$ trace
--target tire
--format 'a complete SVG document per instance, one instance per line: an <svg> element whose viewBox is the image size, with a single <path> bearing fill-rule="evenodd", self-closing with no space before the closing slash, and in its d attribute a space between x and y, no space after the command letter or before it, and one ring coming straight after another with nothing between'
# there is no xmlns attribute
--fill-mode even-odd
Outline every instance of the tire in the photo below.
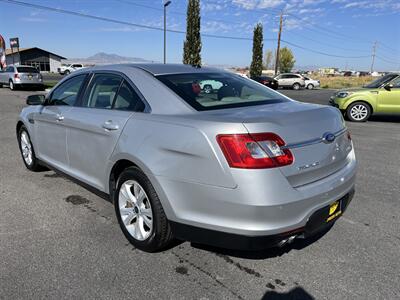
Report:
<svg viewBox="0 0 400 300"><path fill-rule="evenodd" d="M66 76L70 74L70 71L68 70L67 69L64 73Z"/></svg>
<svg viewBox="0 0 400 300"><path fill-rule="evenodd" d="M0 83L0 88L4 87L2 86L4 85Z"/></svg>
<svg viewBox="0 0 400 300"><path fill-rule="evenodd" d="M292 85L292 89L295 90L299 90L301 87L299 83L295 83Z"/></svg>
<svg viewBox="0 0 400 300"><path fill-rule="evenodd" d="M213 90L211 85L205 85L203 88L203 92L206 94L210 94Z"/></svg>
<svg viewBox="0 0 400 300"><path fill-rule="evenodd" d="M366 122L369 118L371 115L371 108L367 103L363 102L355 102L348 106L348 107L346 111L346 116L350 121L355 122Z"/></svg>
<svg viewBox="0 0 400 300"><path fill-rule="evenodd" d="M155 252L164 249L173 239L169 222L165 214L158 196L150 181L142 171L136 167L129 167L122 172L118 179L116 191L113 196L113 200L118 222L126 238L137 248L146 252ZM137 199L142 197L142 200Z"/></svg>
<svg viewBox="0 0 400 300"><path fill-rule="evenodd" d="M310 83L310 84L307 85L307 89L309 90L313 90L314 89L314 85Z"/></svg>
<svg viewBox="0 0 400 300"><path fill-rule="evenodd" d="M21 155L26 168L32 171L37 172L44 170L45 170L45 168L39 164L39 162L35 155L35 152L33 146L31 142L30 136L25 126L23 125L22 125L18 132L18 142Z"/></svg>
<svg viewBox="0 0 400 300"><path fill-rule="evenodd" d="M15 90L15 86L12 80L9 80L9 86L10 90Z"/></svg>

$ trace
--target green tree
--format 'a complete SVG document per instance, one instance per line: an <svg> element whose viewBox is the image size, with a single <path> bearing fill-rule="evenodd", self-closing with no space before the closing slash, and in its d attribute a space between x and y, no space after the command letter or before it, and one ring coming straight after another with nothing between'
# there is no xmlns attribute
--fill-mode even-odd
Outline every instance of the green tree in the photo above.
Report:
<svg viewBox="0 0 400 300"><path fill-rule="evenodd" d="M202 43L201 45L200 26L200 0L189 0L187 8L187 19L186 40L184 41L183 58L183 63L199 67L201 66L201 51Z"/></svg>
<svg viewBox="0 0 400 300"><path fill-rule="evenodd" d="M263 66L263 27L261 23L259 23L254 27L253 38L253 46L252 61L250 67L250 76L252 77L259 76L262 74Z"/></svg>
<svg viewBox="0 0 400 300"><path fill-rule="evenodd" d="M265 63L264 68L268 70L271 69L272 69L273 65L273 61L274 57L272 50L267 50L265 53Z"/></svg>
<svg viewBox="0 0 400 300"><path fill-rule="evenodd" d="M292 52L288 47L284 47L280 49L279 54L279 64L280 72L283 73L291 72L292 69L296 61Z"/></svg>

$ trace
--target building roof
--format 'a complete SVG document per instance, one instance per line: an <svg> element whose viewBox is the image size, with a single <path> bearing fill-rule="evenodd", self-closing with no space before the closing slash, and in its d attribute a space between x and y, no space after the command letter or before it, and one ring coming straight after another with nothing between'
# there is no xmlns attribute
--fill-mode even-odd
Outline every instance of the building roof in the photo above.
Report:
<svg viewBox="0 0 400 300"><path fill-rule="evenodd" d="M23 52L32 50L36 49L37 50L43 51L58 57L61 59L67 59L64 57L51 52L45 50L37 47L32 47L30 48L19 48L19 52ZM12 53L11 49L6 49L6 56L9 55L13 54ZM16 51L17 50L13 50L15 54Z"/></svg>

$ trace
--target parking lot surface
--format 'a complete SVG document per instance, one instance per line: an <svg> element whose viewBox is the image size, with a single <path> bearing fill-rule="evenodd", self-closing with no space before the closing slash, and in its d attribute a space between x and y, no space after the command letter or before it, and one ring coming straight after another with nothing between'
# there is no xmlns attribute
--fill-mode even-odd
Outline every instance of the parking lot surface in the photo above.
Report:
<svg viewBox="0 0 400 300"><path fill-rule="evenodd" d="M133 248L124 237L116 221L112 204L52 171L33 173L25 169L17 145L15 130L17 116L30 92L24 91L12 92L4 87L0 93L0 299L41 299L45 298L118 299L146 297L152 299L376 299L400 299L400 116L378 116L363 124L347 123L354 141L359 167L355 197L344 215L329 232L318 239L307 242L298 241L285 249L274 249L258 252L240 252L217 249L188 243L177 243L164 252L152 254L145 253ZM326 104L332 91L321 90L309 91L282 91L297 100Z"/></svg>

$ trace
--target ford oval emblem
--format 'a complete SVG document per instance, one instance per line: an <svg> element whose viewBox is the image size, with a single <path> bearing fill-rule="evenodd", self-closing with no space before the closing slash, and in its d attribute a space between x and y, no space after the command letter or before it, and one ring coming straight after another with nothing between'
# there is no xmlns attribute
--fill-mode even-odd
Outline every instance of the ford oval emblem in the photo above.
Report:
<svg viewBox="0 0 400 300"><path fill-rule="evenodd" d="M322 138L323 142L326 143L331 143L335 140L336 136L332 133L328 132L324 134Z"/></svg>

